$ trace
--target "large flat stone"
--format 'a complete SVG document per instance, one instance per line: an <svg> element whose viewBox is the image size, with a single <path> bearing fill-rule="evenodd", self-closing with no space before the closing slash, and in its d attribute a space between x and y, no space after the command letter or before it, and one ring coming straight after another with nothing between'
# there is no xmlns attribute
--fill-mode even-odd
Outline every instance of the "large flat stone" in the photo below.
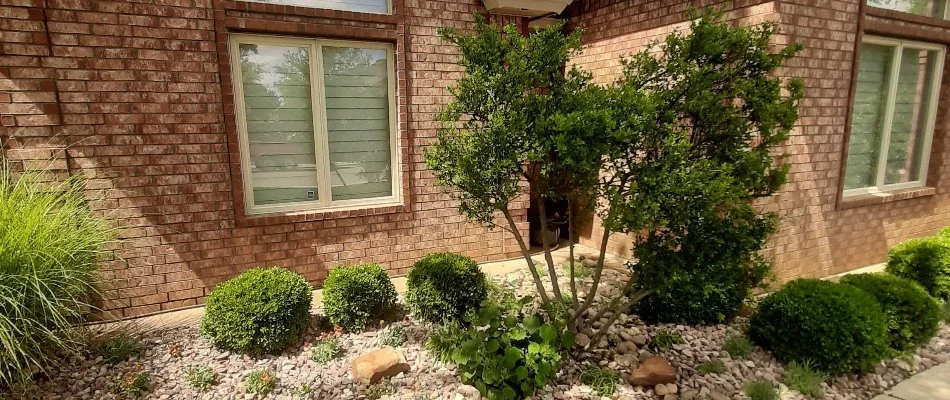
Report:
<svg viewBox="0 0 950 400"><path fill-rule="evenodd" d="M392 347L386 347L364 354L354 359L351 365L351 373L354 381L364 384L372 384L378 382L384 378L393 376L403 372L408 372L411 368L401 353Z"/></svg>

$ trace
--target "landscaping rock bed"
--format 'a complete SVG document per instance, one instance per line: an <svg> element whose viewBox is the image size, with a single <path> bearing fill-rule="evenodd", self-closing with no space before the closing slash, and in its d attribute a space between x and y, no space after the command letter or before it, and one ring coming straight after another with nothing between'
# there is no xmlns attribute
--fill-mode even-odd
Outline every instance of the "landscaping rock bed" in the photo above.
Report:
<svg viewBox="0 0 950 400"><path fill-rule="evenodd" d="M115 377L131 370L145 370L151 374L150 390L144 397L159 399L197 399L256 398L247 392L241 381L252 371L270 368L280 381L268 398L356 399L379 398L404 399L462 399L479 398L476 389L460 383L453 366L439 362L423 348L428 329L408 318L395 317L406 334L406 342L397 348L411 369L369 388L353 383L350 370L352 360L377 348L380 328L340 336L341 355L322 366L309 359L310 349L319 334L319 314L301 342L279 355L256 358L215 349L199 334L196 326L149 332L142 337L146 349L138 357L110 366L97 359L68 359L49 377L27 391L25 398L62 399L116 399L111 392ZM648 326L632 315L620 315L617 323L600 343L591 343L564 361L558 379L537 393L535 399L600 399L591 388L580 383L579 376L583 366L594 364L620 372L622 377L611 399L744 399L743 384L754 379L764 379L780 385L784 367L763 350L757 349L745 359L734 359L722 349L727 336L745 331L747 321L740 317L731 324L700 327L674 325ZM947 361L950 354L950 327L942 323L938 335L915 353L882 363L870 375L834 377L825 384L825 399L869 399L913 374ZM644 359L657 355L668 360L677 373L676 382L652 387L632 386L627 380ZM182 372L190 365L209 366L217 372L218 382L208 392L200 393L187 386ZM503 286L528 294L533 292L533 281L525 271L494 277ZM651 340L659 329L680 334L684 342L665 350L656 349ZM601 293L608 296L619 292L624 272L608 268L603 281L610 287ZM723 373L704 375L697 370L697 364L719 358L725 366ZM804 397L781 386L784 399L799 399Z"/></svg>

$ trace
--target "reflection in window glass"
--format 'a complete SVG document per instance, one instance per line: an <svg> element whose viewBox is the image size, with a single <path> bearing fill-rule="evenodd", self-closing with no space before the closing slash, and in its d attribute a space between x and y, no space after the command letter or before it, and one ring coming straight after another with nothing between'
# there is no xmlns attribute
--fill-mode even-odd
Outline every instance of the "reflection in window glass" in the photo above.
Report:
<svg viewBox="0 0 950 400"><path fill-rule="evenodd" d="M381 14L387 14L390 12L389 7L389 0L247 0L249 1L279 4L315 8Z"/></svg>
<svg viewBox="0 0 950 400"><path fill-rule="evenodd" d="M931 108L930 105L933 80L928 78L933 76L936 63L937 52L905 48L902 53L897 84L895 105L889 141L884 183L888 184L910 182L920 180L921 160L924 139L927 127L927 114Z"/></svg>
<svg viewBox="0 0 950 400"><path fill-rule="evenodd" d="M868 5L875 7L910 13L937 18L945 18L948 0L868 0Z"/></svg>

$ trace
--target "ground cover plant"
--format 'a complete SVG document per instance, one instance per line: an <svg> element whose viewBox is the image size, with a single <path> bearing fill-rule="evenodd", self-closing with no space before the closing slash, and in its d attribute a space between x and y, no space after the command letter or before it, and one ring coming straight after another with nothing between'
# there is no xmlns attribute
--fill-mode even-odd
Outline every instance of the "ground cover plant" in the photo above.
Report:
<svg viewBox="0 0 950 400"><path fill-rule="evenodd" d="M183 373L185 380L189 386L199 391L206 391L216 384L217 380L217 373L211 368L206 366L192 365L186 368Z"/></svg>
<svg viewBox="0 0 950 400"><path fill-rule="evenodd" d="M337 357L341 351L339 340L335 337L326 337L328 338L321 339L316 342L311 350L310 359L319 364L324 364Z"/></svg>
<svg viewBox="0 0 950 400"><path fill-rule="evenodd" d="M701 363L697 365L697 369L700 373L704 375L713 374L717 374L721 373L725 371L725 365L723 361L719 359L714 359L709 361Z"/></svg>
<svg viewBox="0 0 950 400"><path fill-rule="evenodd" d="M748 358L753 351L754 350L752 342L744 336L740 335L729 335L726 339L722 348L735 359L743 359Z"/></svg>
<svg viewBox="0 0 950 400"><path fill-rule="evenodd" d="M582 370L579 378L581 382L591 387L598 396L611 396L615 393L617 384L620 378L620 374L614 371L605 368L593 366L588 366Z"/></svg>
<svg viewBox="0 0 950 400"><path fill-rule="evenodd" d="M621 313L616 312L595 330L590 325L611 310L624 310L653 292L659 300L650 306L651 311L672 307L667 300L694 296L669 296L668 276L681 276L729 279L719 292L702 290L702 278L686 279L691 294L710 293L708 311L698 304L684 307L675 320L718 322L733 316L741 303L766 275L767 265L756 255L775 225L773 216L752 210L751 199L772 194L784 183L786 167L777 159L776 147L785 139L797 118L796 104L802 93L800 81L785 84L772 73L800 49L796 44L773 52L774 23L741 28L722 22L719 13L695 13L688 33L671 33L658 47L644 50L624 62L623 75L614 85L593 85L590 75L575 68L562 69L580 50L580 31L565 36L557 24L522 36L513 25L500 30L479 20L474 35L442 29L442 37L459 49L464 75L450 91L454 98L438 115L437 141L424 154L428 167L458 201L460 211L472 221L510 231L520 246L542 304L567 297L573 301L565 316L569 330L589 333L596 344ZM569 288L561 289L547 236L543 234L544 264L535 268L527 244L512 215L510 205L527 194L539 208L541 231L547 231L548 201L566 200L570 243L577 237L577 220L593 212L603 221L604 232L589 288L579 294L573 262L568 264ZM640 261L622 293L585 319L600 288L607 242L614 233L647 232L635 245ZM697 241L687 233L721 229L729 243L691 250L687 242ZM540 279L545 273L550 279L550 294ZM574 259L573 244L569 249L569 259Z"/></svg>
<svg viewBox="0 0 950 400"><path fill-rule="evenodd" d="M108 334L103 338L101 338L96 346L95 353L102 357L104 362L113 365L139 355L142 351L144 347L141 343L138 338L127 332L119 332L114 334Z"/></svg>
<svg viewBox="0 0 950 400"><path fill-rule="evenodd" d="M245 387L248 393L265 396L271 392L278 386L278 378L272 371L265 369L253 371L247 375L243 381Z"/></svg>
<svg viewBox="0 0 950 400"><path fill-rule="evenodd" d="M822 395L822 383L828 379L828 375L814 368L810 362L801 362L793 361L787 364L785 374L782 379L783 383L790 388L796 390L806 396L811 397L818 397Z"/></svg>
<svg viewBox="0 0 950 400"><path fill-rule="evenodd" d="M283 268L255 268L218 285L206 301L206 311L201 321L200 332L217 347L257 355L278 353L297 340L309 325L312 288L302 276Z"/></svg>
<svg viewBox="0 0 950 400"><path fill-rule="evenodd" d="M756 380L745 383L744 387L744 391L750 400L779 400L779 393L773 384L765 380Z"/></svg>
<svg viewBox="0 0 950 400"><path fill-rule="evenodd" d="M83 179L75 177L50 184L44 171L16 172L6 160L0 158L0 249L0 320L0 388L30 381L34 372L45 372L66 354L78 354L82 349L82 341L73 328L84 320L90 311L95 310L91 300L96 296L98 262L109 255L106 249L116 236L116 231L100 216L92 211L95 207L83 194Z"/></svg>

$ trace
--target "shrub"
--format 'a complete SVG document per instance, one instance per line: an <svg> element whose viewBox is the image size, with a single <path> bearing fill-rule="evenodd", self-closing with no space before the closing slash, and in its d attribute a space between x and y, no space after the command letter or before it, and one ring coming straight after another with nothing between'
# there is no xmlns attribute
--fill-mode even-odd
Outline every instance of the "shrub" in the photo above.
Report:
<svg viewBox="0 0 950 400"><path fill-rule="evenodd" d="M935 335L940 319L940 307L938 302L932 297L917 283L908 279L886 274L857 274L845 276L841 279L841 283L857 287L877 299L885 314L890 347L898 351L910 350L926 342Z"/></svg>
<svg viewBox="0 0 950 400"><path fill-rule="evenodd" d="M114 365L139 355L143 349L141 342L135 337L126 332L122 332L104 339L96 346L96 353L103 358L103 361L111 365Z"/></svg>
<svg viewBox="0 0 950 400"><path fill-rule="evenodd" d="M685 342L682 336L679 332L662 328L658 328L651 342L653 348L659 351L663 351L671 349L676 344L683 344Z"/></svg>
<svg viewBox="0 0 950 400"><path fill-rule="evenodd" d="M72 328L82 321L88 311L93 309L90 300L96 293L96 274L99 262L106 254L104 249L114 239L116 231L92 211L93 205L85 200L82 179L72 178L56 184L45 181L48 176L42 171L26 172L18 176L4 160L0 157L0 248L0 330L0 387L31 381L33 372L44 372L61 361L63 353L80 354L82 343Z"/></svg>
<svg viewBox="0 0 950 400"><path fill-rule="evenodd" d="M749 335L755 343L772 352L775 357L783 362L811 360L816 368L833 373L868 370L885 357L887 351L887 332L883 312L873 297L852 286L817 280L800 279L789 283L764 299L750 321Z"/></svg>
<svg viewBox="0 0 950 400"><path fill-rule="evenodd" d="M408 276L407 283L406 304L413 315L427 322L436 323L459 320L470 310L477 308L486 295L485 276L473 260L462 255L447 253L436 253L425 257L414 264Z"/></svg>
<svg viewBox="0 0 950 400"><path fill-rule="evenodd" d="M822 393L822 383L829 377L825 373L817 370L813 367L811 362L802 362L792 361L786 366L786 370L782 382L790 388L796 390L802 394L809 397L820 397Z"/></svg>
<svg viewBox="0 0 950 400"><path fill-rule="evenodd" d="M396 293L394 286L383 269L374 264L353 266L342 266L333 269L324 283L323 292L323 300L324 312L330 322L347 330L354 331L363 330L370 318L390 309L395 305Z"/></svg>
<svg viewBox="0 0 950 400"><path fill-rule="evenodd" d="M749 357L753 351L753 345L751 341L744 336L738 335L731 335L724 341L723 349L735 359L744 359Z"/></svg>
<svg viewBox="0 0 950 400"><path fill-rule="evenodd" d="M738 206L723 215L713 215L689 220L682 238L658 233L650 235L637 244L635 251L638 260L637 269L642 276L634 287L639 290L652 289L652 293L636 304L635 312L645 320L654 323L716 324L728 321L737 315L744 301L750 297L753 289L762 285L769 273L770 266L759 254L776 226L776 217L757 215L751 206Z"/></svg>
<svg viewBox="0 0 950 400"><path fill-rule="evenodd" d="M149 372L145 371L131 371L117 376L113 382L112 393L120 397L129 398L137 398L148 392L151 384L151 376Z"/></svg>
<svg viewBox="0 0 950 400"><path fill-rule="evenodd" d="M558 321L545 321L540 314L524 312L521 306L531 301L527 297L520 302L513 301L510 292L483 302L483 308L466 316L465 321L450 322L437 328L429 337L427 347L442 362L451 362L457 365L462 382L474 386L486 397L501 400L521 399L532 394L539 387L543 387L555 377L563 352L574 344L574 335L566 330L566 324Z"/></svg>
<svg viewBox="0 0 950 400"><path fill-rule="evenodd" d="M405 331L403 327L399 325L391 325L382 331L377 339L378 345L383 346L398 347L403 345L405 343L406 339Z"/></svg>
<svg viewBox="0 0 950 400"><path fill-rule="evenodd" d="M950 237L942 236L912 239L899 244L891 249L888 256L886 271L894 275L914 280L923 286L932 296L946 300L950 299Z"/></svg>
<svg viewBox="0 0 950 400"><path fill-rule="evenodd" d="M279 380L275 374L271 371L266 369L253 371L247 375L243 381L245 387L248 393L265 396L275 389Z"/></svg>
<svg viewBox="0 0 950 400"><path fill-rule="evenodd" d="M946 322L950 324L950 301L944 301L941 307L941 319Z"/></svg>
<svg viewBox="0 0 950 400"><path fill-rule="evenodd" d="M779 394L774 385L768 381L764 380L755 380L746 383L744 386L744 391L750 400L779 400Z"/></svg>
<svg viewBox="0 0 950 400"><path fill-rule="evenodd" d="M324 364L337 357L340 352L339 340L333 336L317 341L311 350L310 359L318 364Z"/></svg>
<svg viewBox="0 0 950 400"><path fill-rule="evenodd" d="M256 268L248 271L217 286L206 301L206 312L201 321L200 331L217 347L255 355L278 353L297 340L309 325L312 288L302 276L281 268Z"/></svg>
<svg viewBox="0 0 950 400"><path fill-rule="evenodd" d="M611 396L615 393L616 385L619 380L620 374L614 371L604 368L593 366L588 366L582 370L579 378L582 383L591 387L598 396Z"/></svg>
<svg viewBox="0 0 950 400"><path fill-rule="evenodd" d="M194 365L187 366L183 373L185 380L189 386L199 391L206 391L216 384L217 376L215 372L211 367Z"/></svg>
<svg viewBox="0 0 950 400"><path fill-rule="evenodd" d="M707 362L700 363L697 367L697 369L700 373L704 375L713 374L719 374L725 371L725 365L723 361L718 359L714 359Z"/></svg>

